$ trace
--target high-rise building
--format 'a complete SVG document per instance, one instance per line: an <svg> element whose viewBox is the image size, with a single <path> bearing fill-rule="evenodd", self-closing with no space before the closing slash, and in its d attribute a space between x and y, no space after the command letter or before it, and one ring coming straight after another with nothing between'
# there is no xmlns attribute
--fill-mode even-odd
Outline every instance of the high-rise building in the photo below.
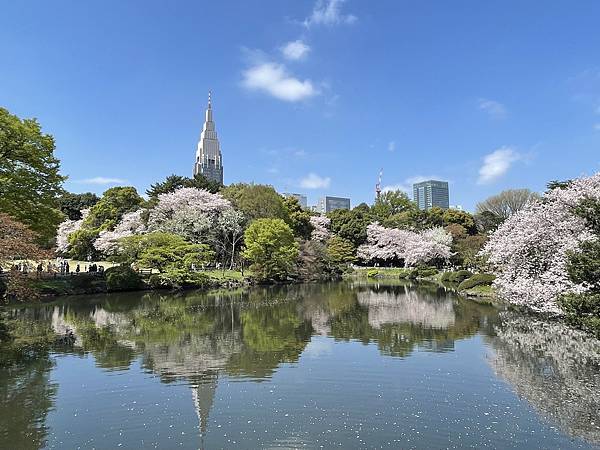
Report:
<svg viewBox="0 0 600 450"><path fill-rule="evenodd" d="M289 197L297 199L298 202L303 209L307 209L307 198L305 195L296 193L283 193L282 195L285 197Z"/></svg>
<svg viewBox="0 0 600 450"><path fill-rule="evenodd" d="M350 210L350 199L348 198L335 197L329 196L325 196L320 199L316 209L322 214L328 213L334 210L343 209Z"/></svg>
<svg viewBox="0 0 600 450"><path fill-rule="evenodd" d="M445 209L449 209L449 193L448 182L433 180L429 180L413 184L413 199L420 210L428 210L433 207L439 207Z"/></svg>
<svg viewBox="0 0 600 450"><path fill-rule="evenodd" d="M205 115L205 122L197 145L196 158L194 166L194 176L200 174L210 180L223 184L223 174L222 155L220 150L220 146L212 116L211 95L209 91L208 98L208 103Z"/></svg>

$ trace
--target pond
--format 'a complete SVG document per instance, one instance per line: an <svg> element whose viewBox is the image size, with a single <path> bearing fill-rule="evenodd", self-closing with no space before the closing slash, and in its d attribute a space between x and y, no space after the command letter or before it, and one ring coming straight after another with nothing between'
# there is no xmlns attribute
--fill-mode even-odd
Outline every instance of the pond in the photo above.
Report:
<svg viewBox="0 0 600 450"><path fill-rule="evenodd" d="M113 294L72 298L52 304L12 309L7 313L23 333L56 333L59 337L48 351L33 352L30 357L12 361L7 356L0 370L0 448L22 449L35 448L337 448L596 448L600 443L600 343L583 334L552 323L458 297L438 286L355 281L349 282L246 289L185 294L141 293Z"/></svg>

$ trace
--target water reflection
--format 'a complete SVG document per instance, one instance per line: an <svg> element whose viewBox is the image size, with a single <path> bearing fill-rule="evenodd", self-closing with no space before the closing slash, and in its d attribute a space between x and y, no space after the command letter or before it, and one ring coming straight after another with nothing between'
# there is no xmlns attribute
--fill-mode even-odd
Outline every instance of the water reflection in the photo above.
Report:
<svg viewBox="0 0 600 450"><path fill-rule="evenodd" d="M536 409L539 414L572 436L584 438L592 443L600 443L600 342L586 334L570 329L559 323L544 322L532 317L524 317L512 312L504 312L497 326L497 335L489 339L495 351L489 362L498 375L511 384L520 397L524 398Z"/></svg>
<svg viewBox="0 0 600 450"><path fill-rule="evenodd" d="M51 329L59 336L72 335L72 339L60 339L51 349L58 355L93 355L96 366L106 371L123 372L139 362L142 368L165 383L183 382L189 386L201 436L206 435L217 390L222 380L245 379L259 382L269 379L285 364L297 364L312 336L327 336L338 341L356 341L375 344L382 355L407 358L416 351L449 352L454 350L456 341L469 338L480 332L495 351L490 363L500 377L506 380L544 416L574 436L582 436L593 442L600 442L598 342L574 333L557 332L555 324L534 323L530 319L499 312L495 307L459 298L434 285L385 284L358 282L292 286L174 295L128 293L76 298L52 305L12 310L10 315L23 328ZM0 371L0 425L3 439L20 440L18 448L38 448L44 446L47 431L44 424L58 388L49 379L53 359L46 353L28 362L9 366Z"/></svg>

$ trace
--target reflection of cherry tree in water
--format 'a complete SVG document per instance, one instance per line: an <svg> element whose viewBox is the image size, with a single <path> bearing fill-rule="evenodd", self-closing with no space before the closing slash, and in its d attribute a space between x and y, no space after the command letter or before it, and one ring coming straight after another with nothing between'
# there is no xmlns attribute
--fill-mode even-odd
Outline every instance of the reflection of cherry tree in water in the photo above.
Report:
<svg viewBox="0 0 600 450"><path fill-rule="evenodd" d="M499 376L509 382L518 395L526 400L547 420L572 436L583 438L596 444L600 444L600 342L582 332L571 329L557 322L544 322L538 319L520 316L510 313L503 313L501 323L497 328L497 336L489 339L495 351L490 360L491 365Z"/></svg>

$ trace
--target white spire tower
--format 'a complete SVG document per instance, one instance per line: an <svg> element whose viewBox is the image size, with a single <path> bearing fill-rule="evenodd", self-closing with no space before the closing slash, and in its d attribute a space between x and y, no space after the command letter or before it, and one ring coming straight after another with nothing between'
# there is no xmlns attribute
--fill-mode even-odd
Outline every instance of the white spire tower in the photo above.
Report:
<svg viewBox="0 0 600 450"><path fill-rule="evenodd" d="M222 156L219 143L212 116L211 93L209 90L208 97L208 103L205 115L205 120L204 124L197 147L194 169L194 176L200 174L210 180L223 184L223 173Z"/></svg>

